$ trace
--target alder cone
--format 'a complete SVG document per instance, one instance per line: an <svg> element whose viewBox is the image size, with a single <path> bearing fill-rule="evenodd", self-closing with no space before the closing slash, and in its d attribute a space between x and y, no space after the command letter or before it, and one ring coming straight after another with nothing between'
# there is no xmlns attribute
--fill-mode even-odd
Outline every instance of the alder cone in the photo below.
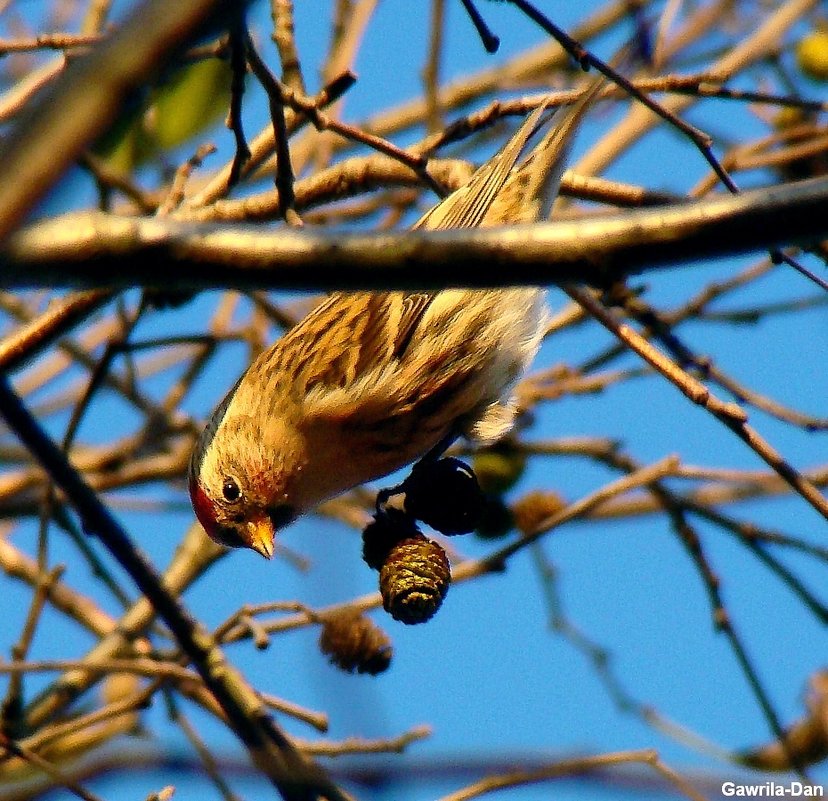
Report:
<svg viewBox="0 0 828 801"><path fill-rule="evenodd" d="M319 641L320 650L330 657L330 662L346 672L366 673L376 675L386 670L390 665L393 653L391 642L385 633L367 617L357 610L347 609L327 616L323 623Z"/></svg>
<svg viewBox="0 0 828 801"><path fill-rule="evenodd" d="M380 571L380 590L385 610L395 619L408 625L426 622L436 613L445 598L451 579L450 566L444 550L439 544L421 535L403 540L392 548Z"/></svg>
<svg viewBox="0 0 828 801"><path fill-rule="evenodd" d="M548 491L533 491L528 493L514 503L512 509L515 525L525 535L534 534L546 519L559 512L567 506L564 498L556 492Z"/></svg>

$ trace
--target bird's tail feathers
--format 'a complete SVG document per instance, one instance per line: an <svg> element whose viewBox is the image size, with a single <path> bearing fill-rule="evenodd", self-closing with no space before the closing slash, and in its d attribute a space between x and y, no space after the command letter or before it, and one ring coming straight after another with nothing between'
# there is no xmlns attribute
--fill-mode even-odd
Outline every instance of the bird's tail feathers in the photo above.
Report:
<svg viewBox="0 0 828 801"><path fill-rule="evenodd" d="M578 100L566 110L556 109L537 120L530 138L547 128L545 135L518 167L509 175L499 193L499 204L493 206L482 224L488 226L506 223L530 223L548 219L560 188L560 181L566 166L575 135L585 115L595 103L607 81L603 76L599 76L587 88ZM495 218L501 210L508 210L508 217L502 220Z"/></svg>

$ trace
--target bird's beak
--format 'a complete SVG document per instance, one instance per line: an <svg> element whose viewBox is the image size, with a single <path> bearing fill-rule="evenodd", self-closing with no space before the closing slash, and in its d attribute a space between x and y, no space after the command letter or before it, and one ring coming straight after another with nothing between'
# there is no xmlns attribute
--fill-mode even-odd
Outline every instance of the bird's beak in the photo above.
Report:
<svg viewBox="0 0 828 801"><path fill-rule="evenodd" d="M263 514L248 521L246 525L247 543L248 547L255 551L267 559L271 559L274 552L274 546L275 530L272 522L267 514Z"/></svg>

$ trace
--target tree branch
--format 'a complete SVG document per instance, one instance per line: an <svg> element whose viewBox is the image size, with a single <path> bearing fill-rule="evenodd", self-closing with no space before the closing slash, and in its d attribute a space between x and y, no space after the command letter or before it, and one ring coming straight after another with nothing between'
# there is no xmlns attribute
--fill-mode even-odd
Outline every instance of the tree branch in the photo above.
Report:
<svg viewBox="0 0 828 801"><path fill-rule="evenodd" d="M115 118L126 98L160 70L174 51L221 14L242 13L240 5L222 0L184 0L171 4L162 0L145 0L113 35L92 48L89 53L73 62L42 97L23 113L0 149L0 175L15 175L15 179L0 182L0 241L4 238L25 216L40 197L54 184L82 150Z"/></svg>
<svg viewBox="0 0 828 801"><path fill-rule="evenodd" d="M180 600L166 590L154 569L141 552L136 549L121 526L28 411L4 376L0 381L0 411L10 427L41 463L75 508L87 532L96 535L124 567L170 629L225 713L229 723L248 751L253 761L272 781L286 801L312 801L321 794L332 801L345 801L345 797L331 782L322 770L296 750L266 712L258 695L226 658L209 633L193 618Z"/></svg>
<svg viewBox="0 0 828 801"><path fill-rule="evenodd" d="M819 178L713 199L560 222L496 229L386 233L299 232L242 225L231 226L200 224L162 219L116 217L92 212L53 218L17 232L0 253L0 286L7 288L34 287L114 288L161 285L168 289L235 288L345 289L554 284L576 281L599 285L660 267L790 245L814 245L828 235L828 178Z"/></svg>

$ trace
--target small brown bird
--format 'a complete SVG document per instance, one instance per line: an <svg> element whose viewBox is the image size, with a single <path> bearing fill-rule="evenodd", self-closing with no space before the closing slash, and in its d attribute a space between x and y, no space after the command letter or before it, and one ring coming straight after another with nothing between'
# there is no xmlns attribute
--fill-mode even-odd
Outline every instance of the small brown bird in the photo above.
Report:
<svg viewBox="0 0 828 801"><path fill-rule="evenodd" d="M256 359L215 411L196 445L190 465L189 490L196 515L210 537L227 546L251 548L267 558L273 555L275 531L330 497L399 469L459 435L484 443L498 439L511 428L515 411L510 389L534 357L542 338L546 315L543 289L530 287L489 290L450 289L434 292L366 292L333 294ZM431 209L413 226L434 229L498 226L544 220L552 208L574 131L604 81L597 81L564 115L550 113L544 104L530 115L508 143L462 186ZM521 161L529 139L546 130L537 146Z"/></svg>

